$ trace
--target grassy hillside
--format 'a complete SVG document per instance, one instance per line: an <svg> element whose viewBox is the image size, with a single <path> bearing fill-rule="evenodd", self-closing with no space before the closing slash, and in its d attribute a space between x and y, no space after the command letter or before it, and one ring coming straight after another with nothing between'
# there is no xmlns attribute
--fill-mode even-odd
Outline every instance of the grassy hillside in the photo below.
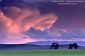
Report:
<svg viewBox="0 0 85 56"><path fill-rule="evenodd" d="M38 50L36 51L0 51L0 56L85 56L85 50Z"/></svg>

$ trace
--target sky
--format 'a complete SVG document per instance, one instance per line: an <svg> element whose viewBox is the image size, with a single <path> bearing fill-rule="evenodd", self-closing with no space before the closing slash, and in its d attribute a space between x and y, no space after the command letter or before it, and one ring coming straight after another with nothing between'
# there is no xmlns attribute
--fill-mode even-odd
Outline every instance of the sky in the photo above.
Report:
<svg viewBox="0 0 85 56"><path fill-rule="evenodd" d="M30 42L45 41L85 41L85 4L83 3L70 3L66 4L68 3L64 3L60 4L62 3L48 2L37 2L33 3L18 1L14 0L16 1L9 1L11 0L7 1L3 0L0 3L0 44L22 44Z"/></svg>

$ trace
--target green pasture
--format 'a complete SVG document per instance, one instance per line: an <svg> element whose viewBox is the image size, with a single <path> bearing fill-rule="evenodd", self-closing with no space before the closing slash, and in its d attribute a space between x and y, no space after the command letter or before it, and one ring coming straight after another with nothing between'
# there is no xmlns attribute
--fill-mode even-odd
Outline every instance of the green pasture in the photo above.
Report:
<svg viewBox="0 0 85 56"><path fill-rule="evenodd" d="M36 50L34 51L0 51L0 56L85 56L85 50Z"/></svg>

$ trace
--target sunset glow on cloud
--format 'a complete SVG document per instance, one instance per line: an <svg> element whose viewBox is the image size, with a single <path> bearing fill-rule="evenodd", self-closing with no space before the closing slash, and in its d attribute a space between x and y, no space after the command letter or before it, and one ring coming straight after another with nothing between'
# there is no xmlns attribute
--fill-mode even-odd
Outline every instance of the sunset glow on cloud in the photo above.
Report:
<svg viewBox="0 0 85 56"><path fill-rule="evenodd" d="M46 29L50 29L55 22L55 21L59 19L58 18L56 15L49 13L51 14L41 15L38 10L32 10L26 9L22 9L15 7L11 7L10 11L11 9L11 15L15 17L14 19L11 18L13 17L7 16L3 13L3 11L0 12L0 22L4 23L1 25L4 25L6 30L5 32L7 33L5 35L7 36L2 38L6 38L2 40L6 40L2 43L13 43L17 44L29 42L36 41L34 40L28 36L24 36L23 33L30 30L32 28L34 28L38 30L43 31Z"/></svg>
<svg viewBox="0 0 85 56"><path fill-rule="evenodd" d="M69 3L65 4L60 3L60 4L57 2L53 2L50 0L49 2L45 0L44 1L38 0L33 1L35 0L30 1L32 0L12 0L6 1L8 0L3 0L1 1L0 2L0 44L22 44L30 42L45 41L85 41L85 8L83 4L84 3L78 4L69 5L67 4ZM41 2L38 2L39 1Z"/></svg>

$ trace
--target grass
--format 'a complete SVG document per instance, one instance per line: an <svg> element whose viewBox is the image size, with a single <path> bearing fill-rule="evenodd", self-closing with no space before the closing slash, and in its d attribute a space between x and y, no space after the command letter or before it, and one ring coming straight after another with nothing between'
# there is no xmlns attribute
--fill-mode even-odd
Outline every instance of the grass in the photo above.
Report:
<svg viewBox="0 0 85 56"><path fill-rule="evenodd" d="M38 50L36 51L0 51L0 56L85 56L85 50Z"/></svg>

